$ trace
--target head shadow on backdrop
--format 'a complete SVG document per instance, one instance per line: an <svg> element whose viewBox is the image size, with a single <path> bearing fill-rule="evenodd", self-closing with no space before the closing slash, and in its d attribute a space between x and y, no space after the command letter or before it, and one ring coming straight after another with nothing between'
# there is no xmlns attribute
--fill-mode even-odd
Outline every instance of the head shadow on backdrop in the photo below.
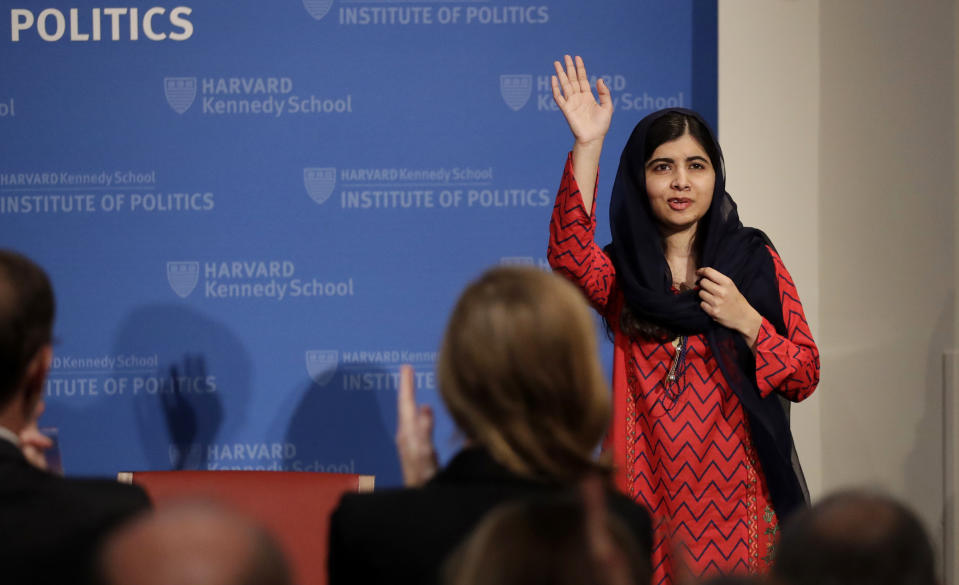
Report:
<svg viewBox="0 0 959 585"><path fill-rule="evenodd" d="M339 362L337 351L321 364L316 357L308 372L309 378L297 386L298 390L291 393L291 405L280 409L280 414L273 424L277 435L283 433L285 443L296 451L284 464L291 470L375 475L377 488L400 484L401 477L394 440L396 411L396 381L398 374L378 363L364 362L345 364Z"/></svg>

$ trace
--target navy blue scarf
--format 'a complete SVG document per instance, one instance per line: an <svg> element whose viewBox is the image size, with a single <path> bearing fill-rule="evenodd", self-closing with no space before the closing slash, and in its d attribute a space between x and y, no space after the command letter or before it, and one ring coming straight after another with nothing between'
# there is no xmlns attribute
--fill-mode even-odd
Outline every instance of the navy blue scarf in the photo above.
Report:
<svg viewBox="0 0 959 585"><path fill-rule="evenodd" d="M751 305L772 324L781 336L786 333L774 264L766 246L771 244L767 236L758 229L744 227L739 219L736 204L725 190L725 172L721 150L709 125L697 112L684 109L667 109L648 115L634 129L622 154L610 201L610 219L612 242L606 249L616 269L616 277L630 311L637 318L679 334L704 334L723 375L745 408L749 420L752 441L760 460L775 511L781 522L808 502L808 495L795 452L789 425L788 403L775 393L761 399L755 378L755 358L741 334L717 323L701 309L697 291L671 292L672 278L666 262L662 239L645 189L645 162L652 153L645 153L646 135L653 122L672 111L697 119L705 129L719 159L712 161L717 176L710 208L701 220L696 237L701 267L712 267L730 278Z"/></svg>

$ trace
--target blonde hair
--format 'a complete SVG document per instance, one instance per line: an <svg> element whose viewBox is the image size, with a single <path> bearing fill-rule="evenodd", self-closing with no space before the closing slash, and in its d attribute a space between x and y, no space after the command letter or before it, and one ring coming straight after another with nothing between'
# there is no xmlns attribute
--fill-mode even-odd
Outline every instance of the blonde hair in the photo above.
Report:
<svg viewBox="0 0 959 585"><path fill-rule="evenodd" d="M471 441L486 448L495 460L516 473L548 480L573 481L592 471L608 472L608 466L595 460L594 451L609 425L610 403L608 388L598 360L596 337L590 311L580 291L560 277L534 268L500 267L488 271L465 289L451 314L436 366L441 395L455 422Z"/></svg>

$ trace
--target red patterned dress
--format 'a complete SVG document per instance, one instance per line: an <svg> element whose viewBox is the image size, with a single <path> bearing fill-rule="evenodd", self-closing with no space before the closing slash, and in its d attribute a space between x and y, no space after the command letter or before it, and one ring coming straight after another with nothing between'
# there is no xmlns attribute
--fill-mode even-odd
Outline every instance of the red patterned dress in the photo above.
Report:
<svg viewBox="0 0 959 585"><path fill-rule="evenodd" d="M572 172L571 156L567 161L551 220L548 255L551 266L577 284L614 329L613 420L605 448L612 453L618 487L648 508L654 518L653 585L662 585L718 573L764 573L771 564L779 526L756 452L752 446L746 412L721 373L703 335L690 336L674 382L667 389L664 384L679 344L632 339L617 328L625 297L617 285L614 265L594 241L595 215L586 211ZM764 318L755 347L757 383L763 397L775 391L792 401L800 401L812 393L819 379L819 356L791 278L775 251L769 248L776 270L787 335L783 336Z"/></svg>

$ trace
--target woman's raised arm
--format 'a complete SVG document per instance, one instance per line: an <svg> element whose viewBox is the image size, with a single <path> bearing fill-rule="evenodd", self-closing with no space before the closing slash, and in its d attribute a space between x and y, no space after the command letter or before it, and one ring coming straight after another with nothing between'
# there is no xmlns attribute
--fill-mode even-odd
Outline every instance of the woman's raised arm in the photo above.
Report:
<svg viewBox="0 0 959 585"><path fill-rule="evenodd" d="M582 58L565 55L565 70L558 60L553 63L556 73L552 78L552 89L554 100L564 115L574 136L575 141L572 152L573 173L579 186L585 209L589 212L595 192L599 161L604 139L610 125L613 108L610 92L602 78L598 79L596 85L598 101L593 96L584 64Z"/></svg>

